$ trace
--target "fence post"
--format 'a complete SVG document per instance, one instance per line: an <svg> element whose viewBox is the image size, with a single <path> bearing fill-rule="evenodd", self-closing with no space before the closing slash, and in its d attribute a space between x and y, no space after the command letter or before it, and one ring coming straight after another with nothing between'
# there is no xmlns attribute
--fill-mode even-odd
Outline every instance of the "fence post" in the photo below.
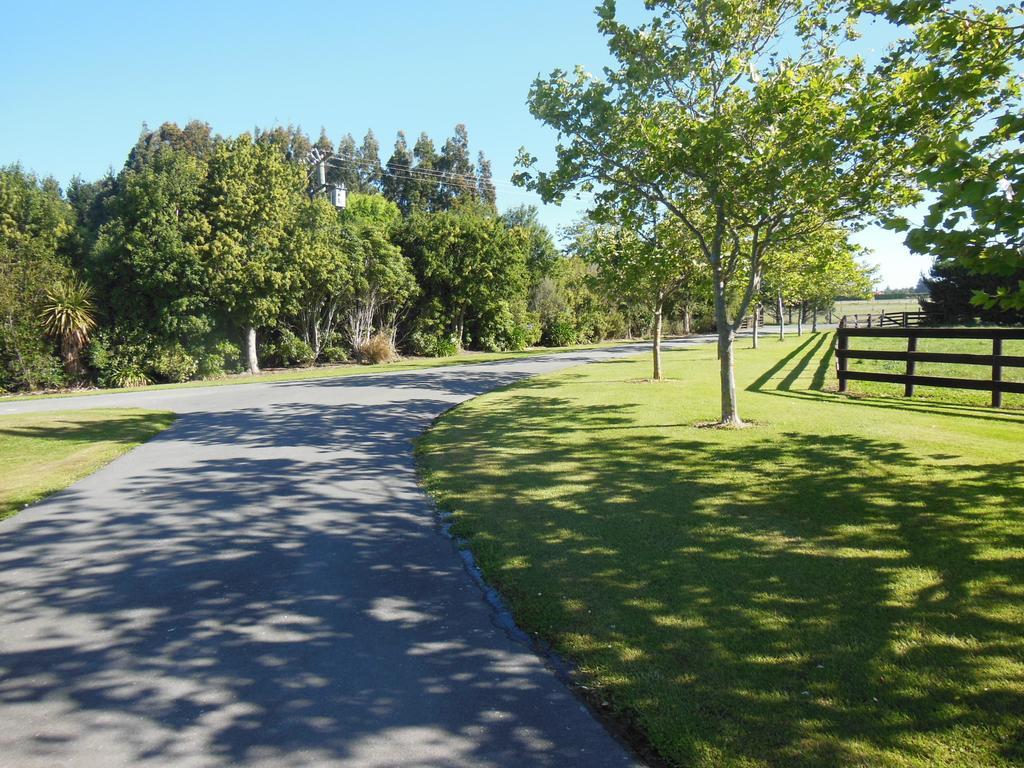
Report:
<svg viewBox="0 0 1024 768"><path fill-rule="evenodd" d="M869 313L867 316L867 328L872 328L872 314Z"/></svg>
<svg viewBox="0 0 1024 768"><path fill-rule="evenodd" d="M906 375L909 377L915 375L916 361L909 355L917 350L917 336L911 333L908 337L908 342L907 346L908 358L906 368ZM905 383L905 397L912 397L914 394L914 384L909 381Z"/></svg>
<svg viewBox="0 0 1024 768"><path fill-rule="evenodd" d="M997 337L993 339L993 353L992 376L993 385L992 396L992 407L997 408L1002 408L1002 392L999 385L1002 380L1002 366L998 359L1002 354L1002 339Z"/></svg>
<svg viewBox="0 0 1024 768"><path fill-rule="evenodd" d="M848 337L843 328L837 329L837 373L839 384L839 392L846 392L847 388L846 372L847 368L847 359L845 354L848 348Z"/></svg>

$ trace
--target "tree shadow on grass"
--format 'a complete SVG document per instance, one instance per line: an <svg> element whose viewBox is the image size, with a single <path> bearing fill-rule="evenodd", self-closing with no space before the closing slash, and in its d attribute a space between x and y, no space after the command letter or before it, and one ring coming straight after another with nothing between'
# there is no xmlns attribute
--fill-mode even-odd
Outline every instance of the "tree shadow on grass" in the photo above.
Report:
<svg viewBox="0 0 1024 768"><path fill-rule="evenodd" d="M69 443L87 443L104 442L122 444L134 444L143 442L170 424L174 417L166 413L143 413L123 411L106 415L99 419L88 415L77 417L44 415L32 418L46 422L42 424L22 423L11 423L22 420L17 416L0 419L0 437L43 439Z"/></svg>
<svg viewBox="0 0 1024 768"><path fill-rule="evenodd" d="M585 669L602 671L606 696L635 715L667 756L683 765L747 760L775 765L894 764L905 758L923 765L965 749L975 763L1024 760L1024 642L1019 553L1024 546L1022 462L977 462L950 456L921 458L899 443L848 434L787 433L773 440L754 433L723 437L686 431L672 437L601 429L591 415L537 389L497 400L466 419L446 419L423 449L423 460L488 574L511 600L521 621L565 650Z"/></svg>

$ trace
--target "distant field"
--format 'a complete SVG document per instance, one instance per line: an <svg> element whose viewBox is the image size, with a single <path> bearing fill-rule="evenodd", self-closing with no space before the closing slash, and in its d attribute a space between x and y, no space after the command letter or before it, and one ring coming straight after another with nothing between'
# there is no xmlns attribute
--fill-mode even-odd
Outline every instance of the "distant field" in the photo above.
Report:
<svg viewBox="0 0 1024 768"><path fill-rule="evenodd" d="M919 301L915 299L880 299L878 300L844 301L836 302L836 314L840 315L859 314L877 314L889 312L920 311Z"/></svg>
<svg viewBox="0 0 1024 768"><path fill-rule="evenodd" d="M837 301L831 312L818 312L818 323L836 322L845 315L861 314L860 315L903 312L915 312L921 310L917 299L880 299L873 300ZM766 323L774 323L775 316L773 307L766 307ZM794 310L791 317L787 312L787 323L793 324L797 318Z"/></svg>

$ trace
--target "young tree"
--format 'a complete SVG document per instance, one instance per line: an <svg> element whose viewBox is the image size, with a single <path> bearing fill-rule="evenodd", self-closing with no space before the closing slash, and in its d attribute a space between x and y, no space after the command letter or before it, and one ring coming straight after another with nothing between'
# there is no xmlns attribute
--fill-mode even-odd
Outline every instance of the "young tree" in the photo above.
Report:
<svg viewBox="0 0 1024 768"><path fill-rule="evenodd" d="M91 290L87 284L78 279L60 280L48 292L40 317L44 332L60 341L62 361L68 374L77 378L86 372L81 360L82 352L89 340L89 335L96 326L96 322Z"/></svg>
<svg viewBox="0 0 1024 768"><path fill-rule="evenodd" d="M517 181L539 191L546 200L557 200L577 184L595 190L599 202L631 198L660 204L691 233L711 273L721 365L721 425L741 425L733 371L735 331L758 290L765 263L786 242L810 235L824 225L877 216L913 199L906 187L907 136L890 131L885 118L902 95L902 87L867 72L859 59L838 54L847 25L834 23L842 5L791 0L652 0L646 4L654 17L633 28L616 20L614 0L606 0L598 7L599 25L618 64L599 79L578 68L572 76L561 70L534 83L528 100L532 113L563 136L553 171L532 172L537 160L522 150ZM946 116L922 111L919 130L938 130ZM729 307L730 295L737 296L734 310Z"/></svg>
<svg viewBox="0 0 1024 768"><path fill-rule="evenodd" d="M290 272L294 280L294 288L288 292L292 302L284 311L296 319L301 336L313 352L314 359L320 356L322 349L336 327L344 308L352 298L357 261L360 254L360 243L344 225L337 209L323 196L303 199L297 203L296 217L290 224L284 246Z"/></svg>
<svg viewBox="0 0 1024 768"><path fill-rule="evenodd" d="M864 250L850 242L848 231L829 225L810 238L790 242L775 255L765 273L762 284L764 296L777 302L776 310L779 317L779 338L783 340L785 333L785 305L798 304L797 323L798 336L802 334L802 324L807 310L812 311L812 331L817 331L817 313L831 306L838 296L854 296L870 297L874 286L874 270L858 261Z"/></svg>
<svg viewBox="0 0 1024 768"><path fill-rule="evenodd" d="M666 307L686 288L706 279L706 270L701 270L694 240L676 221L664 217L653 204L644 204L639 210L616 211L592 211L591 216L597 221L612 222L592 227L592 260L607 291L634 307L642 307L651 319L652 334L653 380L663 380L661 348Z"/></svg>
<svg viewBox="0 0 1024 768"><path fill-rule="evenodd" d="M285 240L305 192L305 173L300 165L288 162L275 145L254 143L247 133L220 145L211 157L204 199L210 234L204 245L211 295L246 334L249 372L259 373L257 353L257 330L276 321L295 284L293 268L286 257Z"/></svg>

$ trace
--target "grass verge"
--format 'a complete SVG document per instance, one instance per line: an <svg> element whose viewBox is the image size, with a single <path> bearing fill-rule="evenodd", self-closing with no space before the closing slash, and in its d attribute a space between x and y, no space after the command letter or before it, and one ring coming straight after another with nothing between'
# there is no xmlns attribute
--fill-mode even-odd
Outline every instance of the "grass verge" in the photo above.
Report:
<svg viewBox="0 0 1024 768"><path fill-rule="evenodd" d="M819 334L739 351L737 368L743 414L757 425L747 430L695 429L693 423L717 416L717 366L711 346L666 353L667 383L637 383L649 374L647 359L599 363L536 379L471 401L449 413L417 445L422 477L442 508L455 514L455 532L467 538L487 577L504 593L521 625L544 638L578 665L582 683L623 719L639 726L666 760L681 766L1010 766L1024 762L1024 637L1024 414L962 405L865 397L855 399L829 393L831 334Z"/></svg>
<svg viewBox="0 0 1024 768"><path fill-rule="evenodd" d="M11 516L28 505L86 476L170 426L175 417L172 413L137 410L90 410L84 411L20 414L0 417L0 519Z"/></svg>

